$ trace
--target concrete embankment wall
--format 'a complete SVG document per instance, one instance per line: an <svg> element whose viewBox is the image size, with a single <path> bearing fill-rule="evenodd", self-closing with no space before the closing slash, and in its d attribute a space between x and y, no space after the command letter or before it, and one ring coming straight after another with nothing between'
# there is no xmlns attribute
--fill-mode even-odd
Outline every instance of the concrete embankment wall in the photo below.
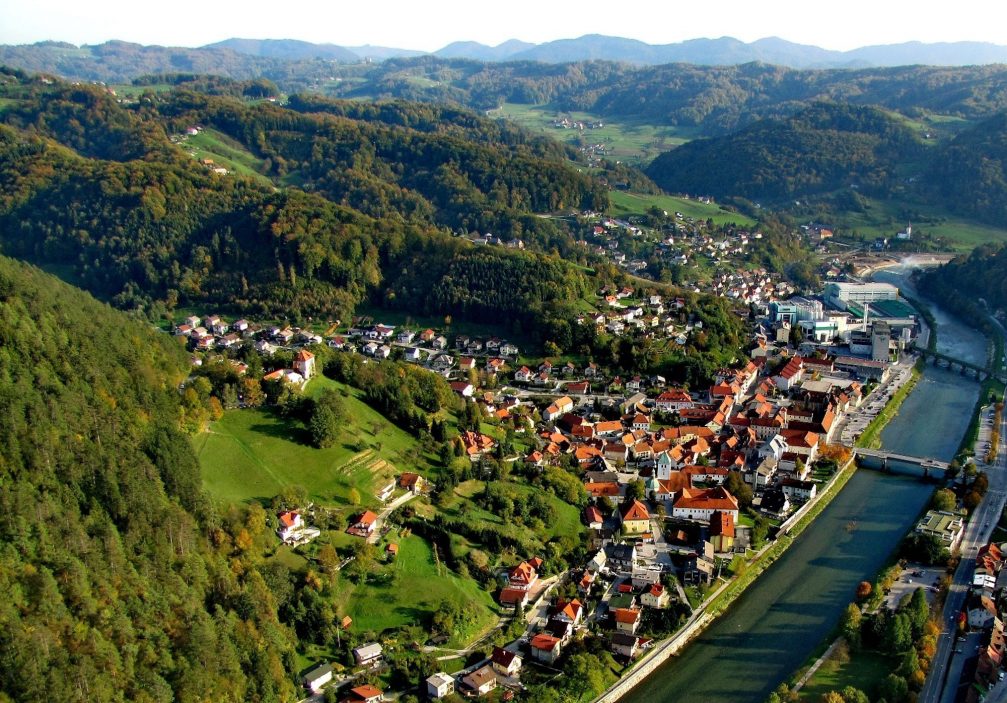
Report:
<svg viewBox="0 0 1007 703"><path fill-rule="evenodd" d="M623 677L607 691L595 700L594 703L613 703L625 695L635 686L640 683L651 674L670 657L679 652L691 639L697 635L715 619L712 615L704 614L694 622L658 647L651 655L642 661L628 674Z"/></svg>

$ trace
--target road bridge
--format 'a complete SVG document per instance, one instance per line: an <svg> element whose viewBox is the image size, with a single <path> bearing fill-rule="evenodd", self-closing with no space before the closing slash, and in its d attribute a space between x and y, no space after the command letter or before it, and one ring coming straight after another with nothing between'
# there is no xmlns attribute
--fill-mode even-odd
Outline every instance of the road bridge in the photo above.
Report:
<svg viewBox="0 0 1007 703"><path fill-rule="evenodd" d="M887 470L889 461L894 461L918 466L923 469L924 477L929 477L931 472L944 471L948 468L949 463L929 457L922 457L886 451L881 449L854 448L853 452L856 457L875 459L879 460L881 470Z"/></svg>
<svg viewBox="0 0 1007 703"><path fill-rule="evenodd" d="M1000 370L995 372L987 365L980 365L935 351L921 350L921 354L926 363L940 365L970 376L976 377L981 381L986 380L991 374L1007 385L1007 374Z"/></svg>

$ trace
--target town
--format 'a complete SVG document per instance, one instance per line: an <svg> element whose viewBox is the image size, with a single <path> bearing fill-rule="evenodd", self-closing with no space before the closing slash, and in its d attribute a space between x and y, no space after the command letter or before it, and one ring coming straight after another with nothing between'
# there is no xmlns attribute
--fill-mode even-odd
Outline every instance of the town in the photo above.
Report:
<svg viewBox="0 0 1007 703"><path fill-rule="evenodd" d="M465 430L456 439L475 476L485 475L497 461L516 467L510 473L533 477L558 467L579 477L587 502L580 511L586 560L558 573L543 574L543 556L531 552L501 569L495 598L514 636L463 668L432 673L425 681L430 698L483 695L498 687L517 692L549 672L572 642L583 649L591 639L618 661L627 665L696 619L710 596L743 569L743 565L797 523L850 459L850 448L892 394L911 377L913 340L921 328L913 311L887 283L830 283L819 298L797 297L771 302L752 335L748 360L717 372L710 387L691 389L657 376L619 377L593 363L533 361L508 340L355 320L341 332L324 335L302 329L191 316L173 330L193 351L195 365L249 345L267 365L277 350L293 351L292 367L269 370L261 380L301 388L319 373L312 348L359 356L374 363L393 358L444 377L456 395L494 425L522 439L500 456L500 438L478 430ZM653 296L637 301L629 289L598 291L609 312L580 316L575 322L615 334L653 330L679 345L696 328L680 316L684 301ZM373 506L350 517L345 532L380 547L388 560L399 559L396 541L405 503L437 491L436 480L405 470L389 485L376 487ZM383 691L372 684L351 686L382 666L383 648L380 642L365 642L355 648L350 669L323 662L305 676L305 686L316 692L333 685L350 691L349 701L383 700ZM279 540L293 547L311 542L321 534L302 509L291 509L277 516ZM242 373L247 364L229 361Z"/></svg>

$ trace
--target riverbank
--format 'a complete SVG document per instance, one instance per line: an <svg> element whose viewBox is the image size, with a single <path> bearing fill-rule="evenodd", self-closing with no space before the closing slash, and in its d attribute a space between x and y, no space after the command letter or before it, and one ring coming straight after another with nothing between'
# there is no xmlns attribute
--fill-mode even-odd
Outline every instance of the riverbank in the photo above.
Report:
<svg viewBox="0 0 1007 703"><path fill-rule="evenodd" d="M781 534L758 552L747 562L744 571L718 587L694 612L691 618L681 630L640 659L611 687L593 701L593 703L613 703L623 697L716 620L717 616L726 611L765 570L780 558L796 539L831 502L839 493L856 471L855 460L851 457L830 479L821 491L790 519L794 522L789 526L781 525Z"/></svg>
<svg viewBox="0 0 1007 703"><path fill-rule="evenodd" d="M868 448L879 448L881 444L880 433L898 414L899 410L911 391L915 388L922 375L920 369L914 366L911 371L909 380L896 390L887 404L867 426L854 443L855 447Z"/></svg>

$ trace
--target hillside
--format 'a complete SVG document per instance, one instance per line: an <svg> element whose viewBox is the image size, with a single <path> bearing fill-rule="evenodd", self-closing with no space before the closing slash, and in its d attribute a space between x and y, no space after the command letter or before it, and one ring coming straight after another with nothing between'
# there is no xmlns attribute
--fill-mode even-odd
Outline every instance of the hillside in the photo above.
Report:
<svg viewBox="0 0 1007 703"><path fill-rule="evenodd" d="M989 223L1007 226L1007 112L1003 112L962 133L951 142L932 163L927 175L927 180L940 195L951 211Z"/></svg>
<svg viewBox="0 0 1007 703"><path fill-rule="evenodd" d="M980 120L1007 107L1006 68L1001 65L958 67L911 66L863 69L799 70L759 63L730 66L702 66L683 63L644 67L601 61L588 61L566 64L544 64L528 61L492 63L424 58L392 60L368 67L343 67L335 71L346 80L317 86L319 90L344 97L400 98L439 102L452 101L480 109L494 109L505 103L548 105L555 110L588 112L599 118L635 120L647 124L673 126L697 131L701 137L723 134L763 118L789 116L817 101L831 101L880 106L908 114L938 114Z"/></svg>
<svg viewBox="0 0 1007 703"><path fill-rule="evenodd" d="M198 464L178 426L180 406L175 387L185 374L186 356L171 339L32 268L0 258L0 396L4 417L0 450L0 529L5 547L0 556L0 583L6 596L0 608L0 697L22 701L161 701L211 698L227 701L290 699L294 690L283 669L292 644L257 571L232 572L225 552L211 549L208 537L216 522L201 492Z"/></svg>
<svg viewBox="0 0 1007 703"><path fill-rule="evenodd" d="M657 157L647 169L647 174L667 191L708 194L719 196L739 195L751 200L770 201L851 187L874 193L884 192L892 187L896 169L900 164L919 156L925 147L912 131L894 118L874 108L832 104L819 104L785 120L766 120L725 137L693 141Z"/></svg>
<svg viewBox="0 0 1007 703"><path fill-rule="evenodd" d="M536 216L540 211L605 207L605 188L567 164L563 147L519 129L452 108L408 104L360 105L316 98L292 98L290 108L186 91L163 93L140 106L125 106L97 87L51 84L8 73L0 131L0 240L8 253L60 269L70 280L123 307L139 307L158 318L177 305L209 305L269 317L329 315L348 320L356 306L366 301L405 310L457 315L498 314L501 324L516 324L532 335L549 327L558 310L601 282L588 283L588 274L553 255L500 247L485 252L458 234L495 231L504 239L520 238L532 249L582 258L561 221ZM254 178L218 175L186 153L185 130L198 123L214 139L200 142L256 173ZM463 301L446 280L438 287L437 280L475 267L483 273L483 291L477 304ZM506 273L520 267L544 272L526 291L512 286Z"/></svg>

